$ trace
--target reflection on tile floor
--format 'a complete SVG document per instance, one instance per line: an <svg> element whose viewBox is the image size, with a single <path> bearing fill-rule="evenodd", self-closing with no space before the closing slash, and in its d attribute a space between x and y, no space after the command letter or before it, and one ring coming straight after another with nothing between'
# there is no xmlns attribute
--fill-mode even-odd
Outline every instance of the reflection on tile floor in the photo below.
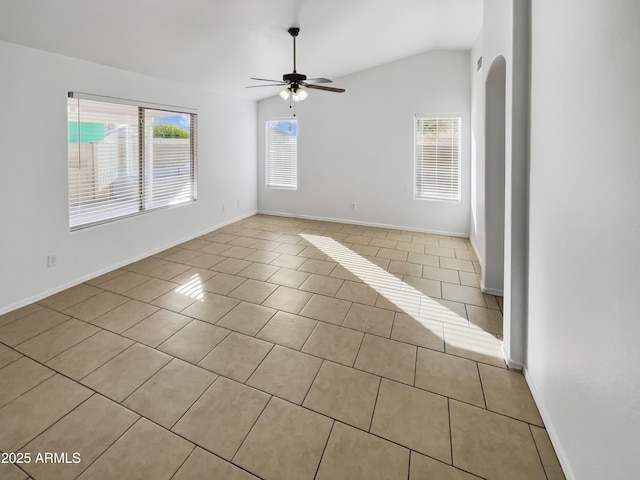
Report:
<svg viewBox="0 0 640 480"><path fill-rule="evenodd" d="M0 452L30 453L31 463L0 464L1 479L164 479L221 478L233 480L271 479L460 479L564 479L562 471L522 374L507 369L501 357L502 300L479 290L479 265L467 239L334 223L256 215L96 278L0 317ZM69 463L35 463L36 454L45 452L68 453ZM77 451L80 462L71 461Z"/></svg>

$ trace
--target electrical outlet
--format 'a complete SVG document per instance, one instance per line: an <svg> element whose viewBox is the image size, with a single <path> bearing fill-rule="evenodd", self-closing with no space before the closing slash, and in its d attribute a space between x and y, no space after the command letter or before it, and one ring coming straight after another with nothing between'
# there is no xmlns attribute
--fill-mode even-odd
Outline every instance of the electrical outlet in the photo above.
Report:
<svg viewBox="0 0 640 480"><path fill-rule="evenodd" d="M55 253L53 254L49 254L47 257L47 267L50 268L57 267L58 265L58 255L59 254Z"/></svg>
<svg viewBox="0 0 640 480"><path fill-rule="evenodd" d="M351 210L356 210L357 206L355 202L351 203Z"/></svg>

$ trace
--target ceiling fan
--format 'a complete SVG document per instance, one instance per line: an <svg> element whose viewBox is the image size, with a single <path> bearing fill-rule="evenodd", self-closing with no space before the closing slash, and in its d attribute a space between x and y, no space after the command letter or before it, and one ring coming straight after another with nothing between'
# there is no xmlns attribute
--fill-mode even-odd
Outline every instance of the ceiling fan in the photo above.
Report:
<svg viewBox="0 0 640 480"><path fill-rule="evenodd" d="M317 84L324 83L331 83L332 81L326 78L319 78L307 79L307 76L296 71L296 38L301 30L297 27L288 28L288 32L293 39L293 72L284 74L281 81L261 78L251 78L252 80L270 82L269 84L249 86L245 88L255 88L271 86L286 86L279 94L285 101L291 97L294 102L297 102L306 99L309 94L301 87L339 93L345 92L345 89L341 88L330 87Z"/></svg>

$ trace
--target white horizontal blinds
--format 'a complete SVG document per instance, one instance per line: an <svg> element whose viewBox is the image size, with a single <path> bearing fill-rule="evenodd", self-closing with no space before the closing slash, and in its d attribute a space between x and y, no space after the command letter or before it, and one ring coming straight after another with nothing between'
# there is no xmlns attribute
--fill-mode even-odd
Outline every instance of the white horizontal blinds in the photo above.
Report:
<svg viewBox="0 0 640 480"><path fill-rule="evenodd" d="M266 186L272 188L293 189L297 189L297 121L293 119L287 119L285 120L271 120L267 122L267 148L266 171Z"/></svg>
<svg viewBox="0 0 640 480"><path fill-rule="evenodd" d="M77 227L127 215L138 211L140 199L139 182L139 155L138 108L134 106L68 98L68 141L69 217L71 230Z"/></svg>
<svg viewBox="0 0 640 480"><path fill-rule="evenodd" d="M145 141L144 156L145 160L144 179L144 187L145 209L149 209L186 202L194 199L194 154L195 128L193 115L167 111L144 109Z"/></svg>
<svg viewBox="0 0 640 480"><path fill-rule="evenodd" d="M416 122L415 198L450 200L460 201L460 168L461 118L439 118L417 117Z"/></svg>
<svg viewBox="0 0 640 480"><path fill-rule="evenodd" d="M73 98L74 94L70 94L68 101L68 143L69 213L71 231L85 227L145 211L195 200L196 114L156 109L133 105L128 100L121 103L104 102L90 98Z"/></svg>

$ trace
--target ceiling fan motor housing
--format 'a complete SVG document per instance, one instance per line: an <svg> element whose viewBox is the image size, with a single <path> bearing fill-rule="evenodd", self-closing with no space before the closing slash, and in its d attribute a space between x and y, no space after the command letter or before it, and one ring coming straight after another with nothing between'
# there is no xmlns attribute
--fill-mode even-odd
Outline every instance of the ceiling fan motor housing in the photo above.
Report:
<svg viewBox="0 0 640 480"><path fill-rule="evenodd" d="M296 72L285 74L283 76L283 81L287 83L298 83L306 80L307 76L303 74L300 74Z"/></svg>

